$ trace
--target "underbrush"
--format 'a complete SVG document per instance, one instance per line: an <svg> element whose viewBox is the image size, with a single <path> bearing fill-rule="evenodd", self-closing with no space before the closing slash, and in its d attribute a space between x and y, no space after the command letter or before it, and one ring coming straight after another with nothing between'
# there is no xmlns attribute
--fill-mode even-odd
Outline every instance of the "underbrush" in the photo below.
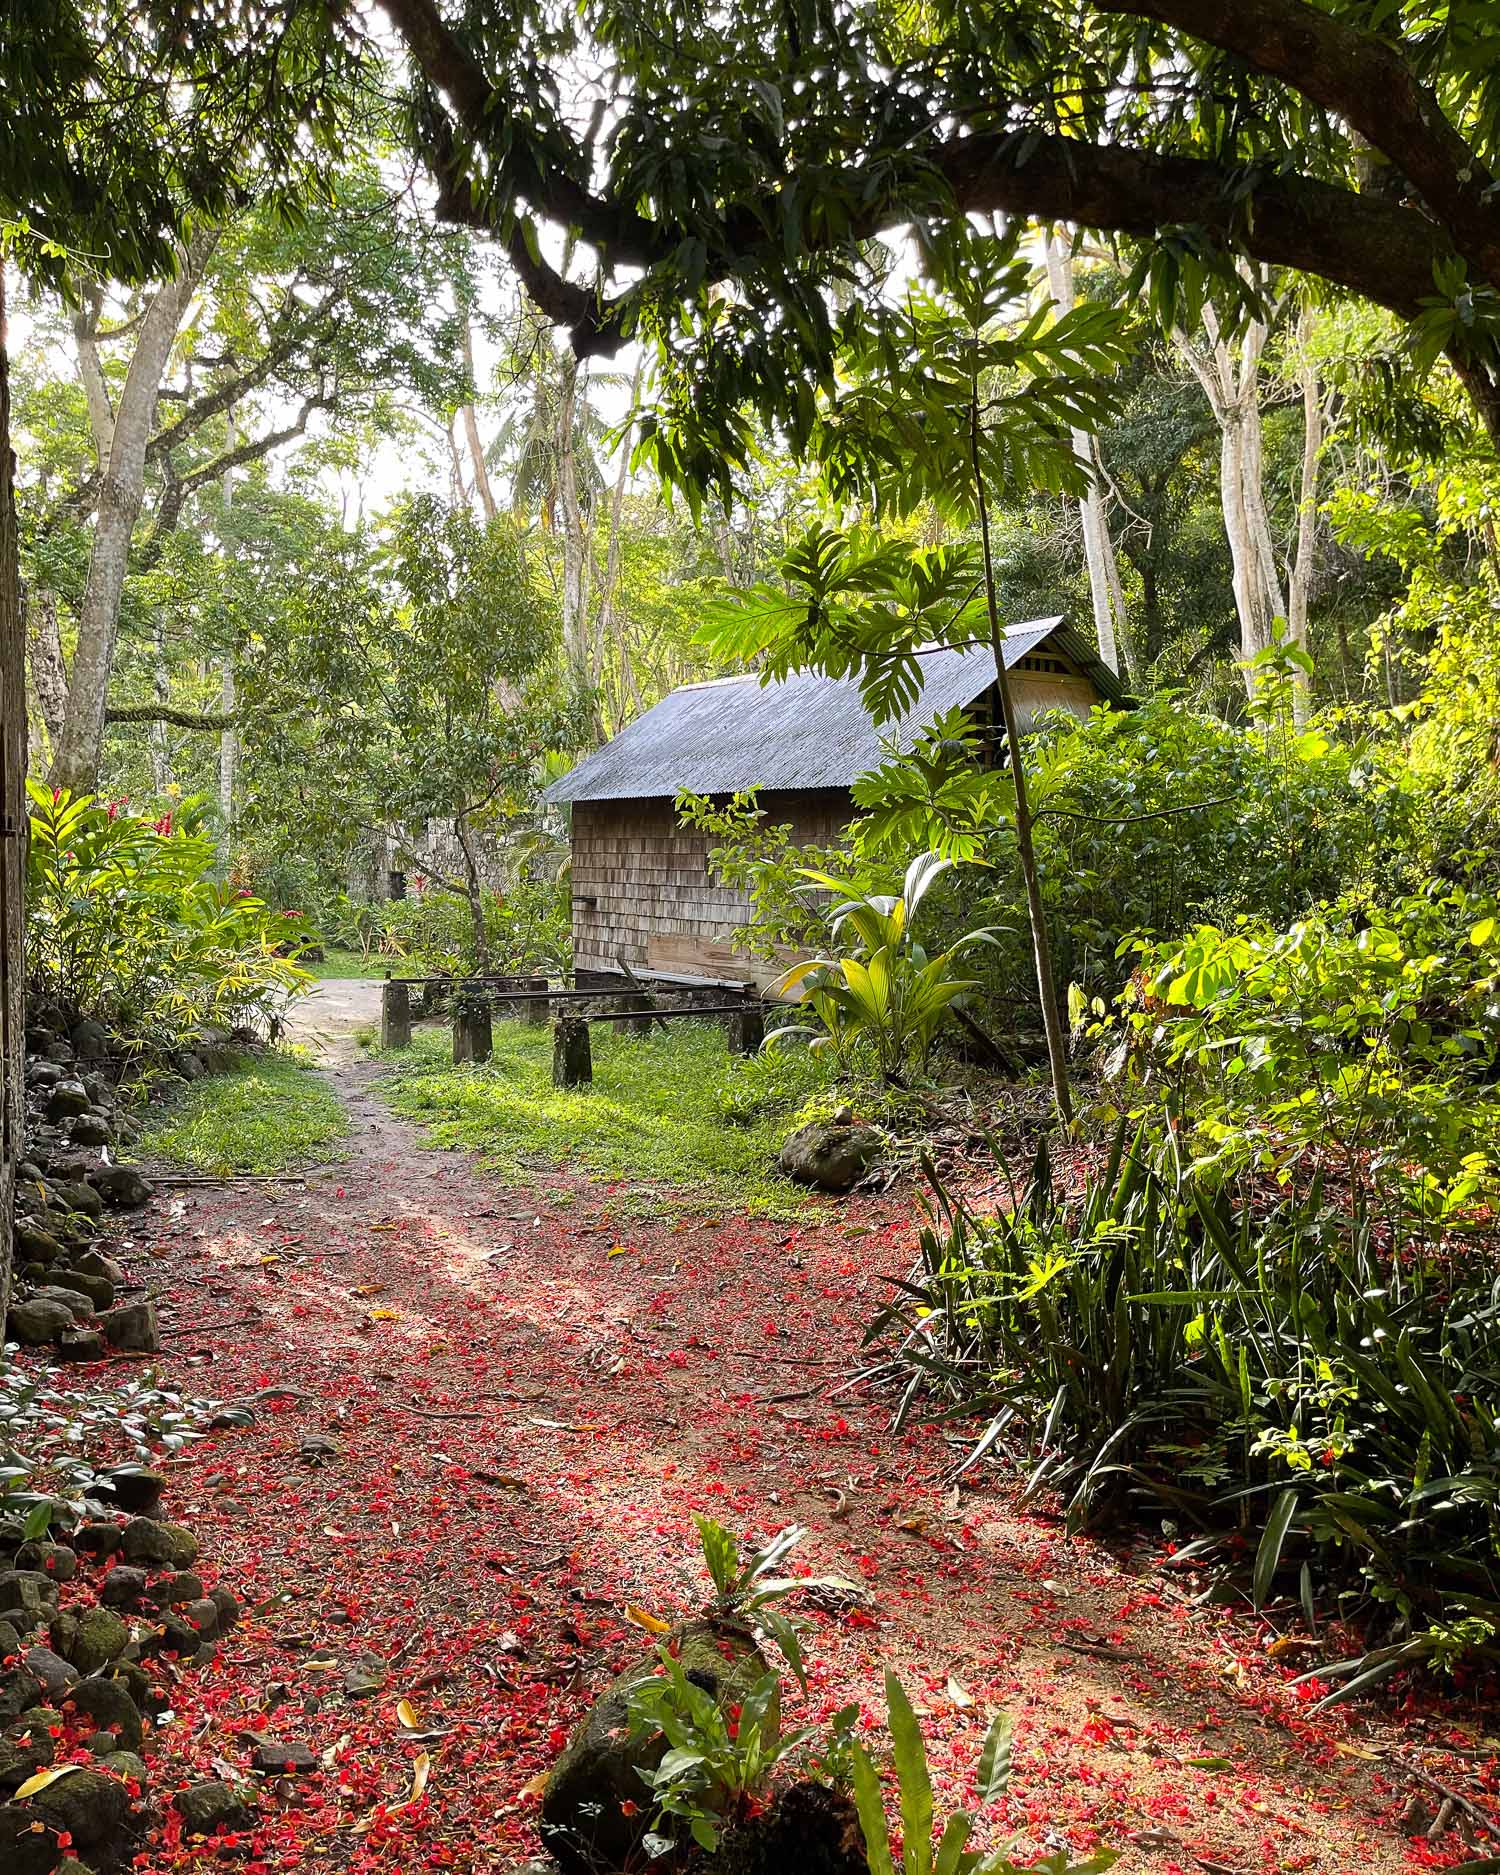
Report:
<svg viewBox="0 0 1500 1875"><path fill-rule="evenodd" d="M1171 1134L1155 1144L1120 1134L1107 1166L1072 1200L1056 1195L1043 1157L1028 1190L1009 1214L983 1215L937 1185L918 1265L873 1330L909 1375L900 1413L990 1414L981 1447L1021 1433L1030 1449L1029 1491L1059 1492L1074 1528L1129 1511L1168 1520L1188 1537L1175 1560L1215 1571L1232 1598L1302 1616L1313 1631L1337 1621L1360 1651L1321 1675L1341 1680L1341 1697L1419 1660L1450 1667L1463 1654L1500 1659L1500 1277L1490 1239L1426 1247L1390 1238L1366 1211L1352 1217L1327 1202L1319 1179L1301 1196L1267 1203L1248 1182L1215 1183L1190 1168Z"/></svg>
<svg viewBox="0 0 1500 1875"><path fill-rule="evenodd" d="M306 1166L325 1155L348 1131L346 1115L322 1074L287 1052L266 1053L193 1084L149 1122L138 1143L139 1155L206 1172L272 1174Z"/></svg>
<svg viewBox="0 0 1500 1875"><path fill-rule="evenodd" d="M824 1085L823 1068L804 1054L742 1061L730 1055L719 1023L676 1020L647 1038L628 1037L615 1025L596 1024L592 1032L593 1085L563 1090L552 1085L552 1037L549 1028L504 1020L494 1024L494 1058L479 1068L453 1069L447 1032L416 1031L411 1051L388 1053L384 1090L395 1110L426 1125L433 1143L477 1151L504 1176L523 1181L541 1165L574 1167L602 1178L658 1183L764 1216L792 1218L803 1214L808 1200L775 1170L776 1155L797 1110Z"/></svg>

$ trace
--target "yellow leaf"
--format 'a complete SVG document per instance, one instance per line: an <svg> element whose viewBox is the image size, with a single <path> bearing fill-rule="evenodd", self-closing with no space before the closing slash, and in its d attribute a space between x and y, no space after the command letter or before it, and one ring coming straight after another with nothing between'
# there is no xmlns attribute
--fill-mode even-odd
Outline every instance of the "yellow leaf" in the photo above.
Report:
<svg viewBox="0 0 1500 1875"><path fill-rule="evenodd" d="M523 1786L520 1794L524 1797L540 1797L545 1791L550 1778L550 1772L543 1771L536 1774Z"/></svg>
<svg viewBox="0 0 1500 1875"><path fill-rule="evenodd" d="M662 1634L670 1631L671 1624L655 1616L635 1604L627 1604L624 1611L626 1618L636 1625L653 1634Z"/></svg>
<svg viewBox="0 0 1500 1875"><path fill-rule="evenodd" d="M419 1723L418 1716L415 1709L409 1700L403 1698L397 1702L396 1714L401 1725L410 1730L418 1730Z"/></svg>
<svg viewBox="0 0 1500 1875"><path fill-rule="evenodd" d="M303 1663L302 1670L307 1673L316 1673L327 1672L335 1670L338 1664L334 1659L317 1658L310 1659Z"/></svg>
<svg viewBox="0 0 1500 1875"><path fill-rule="evenodd" d="M369 1311L369 1321L385 1321L398 1319L398 1312L389 1308L376 1308Z"/></svg>
<svg viewBox="0 0 1500 1875"><path fill-rule="evenodd" d="M431 1769L431 1758L429 1753L421 1751L414 1760L412 1789L408 1801L414 1803L421 1797L427 1785Z"/></svg>
<svg viewBox="0 0 1500 1875"><path fill-rule="evenodd" d="M611 1258L630 1253L631 1246L617 1243L608 1248L607 1256Z"/></svg>
<svg viewBox="0 0 1500 1875"><path fill-rule="evenodd" d="M26 1780L12 1795L12 1801L22 1800L43 1790L60 1779L85 1767L75 1764L67 1764L39 1772Z"/></svg>

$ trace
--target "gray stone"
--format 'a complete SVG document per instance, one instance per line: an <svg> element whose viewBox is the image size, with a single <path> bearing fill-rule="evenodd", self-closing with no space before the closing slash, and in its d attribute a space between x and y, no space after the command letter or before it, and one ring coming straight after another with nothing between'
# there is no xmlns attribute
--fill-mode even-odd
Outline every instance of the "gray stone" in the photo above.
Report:
<svg viewBox="0 0 1500 1875"><path fill-rule="evenodd" d="M59 1276L34 1290L34 1298L53 1301L69 1308L75 1320L87 1321L93 1317L94 1308L91 1298L81 1289L73 1287Z"/></svg>
<svg viewBox="0 0 1500 1875"><path fill-rule="evenodd" d="M112 1164L98 1168L89 1174L89 1183L110 1206L130 1208L142 1206L152 1197L154 1188L137 1167L127 1164Z"/></svg>
<svg viewBox="0 0 1500 1875"><path fill-rule="evenodd" d="M48 1044L44 1052L48 1060L66 1067L73 1065L75 1058L73 1049L66 1040L57 1037Z"/></svg>
<svg viewBox="0 0 1500 1875"><path fill-rule="evenodd" d="M0 1608L8 1610L13 1608L32 1612L56 1605L58 1598L57 1588L53 1580L41 1572L32 1570L12 1570L0 1571Z"/></svg>
<svg viewBox="0 0 1500 1875"><path fill-rule="evenodd" d="M582 1720L555 1765L541 1802L541 1839L568 1875L594 1875L594 1870L633 1867L644 1861L643 1841L652 1824L652 1805L642 1801L642 1771L655 1767L667 1750L662 1735L629 1738L629 1693L655 1670L659 1662L654 1650L616 1678ZM748 1629L734 1621L706 1619L683 1624L673 1633L677 1656L688 1678L722 1704L743 1702L768 1669Z"/></svg>
<svg viewBox="0 0 1500 1875"><path fill-rule="evenodd" d="M59 1179L49 1184L49 1193L55 1201L69 1211L81 1212L96 1219L102 1216L103 1201L99 1193L91 1185L78 1180Z"/></svg>
<svg viewBox="0 0 1500 1875"><path fill-rule="evenodd" d="M53 1833L35 1830L36 1814L27 1804L0 1803L0 1868L8 1875L61 1875L62 1852Z"/></svg>
<svg viewBox="0 0 1500 1875"><path fill-rule="evenodd" d="M130 1631L117 1614L101 1605L76 1612L70 1610L54 1615L49 1635L54 1649L84 1674L97 1673L116 1659L130 1642Z"/></svg>
<svg viewBox="0 0 1500 1875"><path fill-rule="evenodd" d="M174 1795L173 1802L182 1819L184 1830L188 1835L210 1836L220 1828L236 1833L253 1828L256 1818L254 1793L242 1787L211 1779L190 1786Z"/></svg>
<svg viewBox="0 0 1500 1875"><path fill-rule="evenodd" d="M98 1330L89 1328L74 1328L60 1338L58 1345L60 1356L65 1360L83 1363L93 1363L105 1358L106 1349L102 1335Z"/></svg>
<svg viewBox="0 0 1500 1875"><path fill-rule="evenodd" d="M113 1742L108 1749L139 1752L143 1741L143 1722L139 1711L126 1686L119 1680L107 1677L92 1677L79 1681L69 1694L76 1710L93 1721L97 1728L111 1735Z"/></svg>
<svg viewBox="0 0 1500 1875"><path fill-rule="evenodd" d="M210 1591L209 1599L215 1606L218 1616L218 1628L221 1635L237 1625L240 1619L240 1606L236 1597L228 1588L220 1585Z"/></svg>
<svg viewBox="0 0 1500 1875"><path fill-rule="evenodd" d="M199 1545L191 1532L181 1526L137 1516L124 1526L120 1545L126 1561L135 1564L153 1564L176 1570L188 1569L197 1561Z"/></svg>
<svg viewBox="0 0 1500 1875"><path fill-rule="evenodd" d="M218 1635L218 1612L215 1603L204 1596L180 1606L180 1617L196 1634L200 1644L212 1641Z"/></svg>
<svg viewBox="0 0 1500 1875"><path fill-rule="evenodd" d="M75 1319L71 1309L58 1302L39 1298L31 1298L11 1303L6 1319L6 1338L26 1346L41 1346L55 1341L72 1329Z"/></svg>
<svg viewBox="0 0 1500 1875"><path fill-rule="evenodd" d="M121 1527L113 1522L93 1521L81 1525L73 1534L73 1545L75 1549L99 1558L114 1554L120 1547Z"/></svg>
<svg viewBox="0 0 1500 1875"><path fill-rule="evenodd" d="M17 1255L22 1259L46 1265L54 1263L62 1254L62 1247L55 1236L37 1224L27 1221L20 1221L16 1227L14 1237Z"/></svg>
<svg viewBox="0 0 1500 1875"><path fill-rule="evenodd" d="M59 1064L43 1058L34 1058L28 1062L26 1070L26 1081L29 1087L40 1089L50 1089L66 1078L66 1070Z"/></svg>
<svg viewBox="0 0 1500 1875"><path fill-rule="evenodd" d="M204 1598L205 1592L201 1579L193 1570L182 1570L160 1578L150 1586L150 1599L159 1606L180 1606Z"/></svg>
<svg viewBox="0 0 1500 1875"><path fill-rule="evenodd" d="M56 1830L70 1832L74 1847L86 1851L118 1841L130 1809L130 1797L122 1781L101 1770L81 1769L55 1781L29 1800L38 1814Z"/></svg>
<svg viewBox="0 0 1500 1875"><path fill-rule="evenodd" d="M126 1750L114 1750L101 1758L100 1768L126 1781L133 1780L142 1791L149 1782L150 1773L144 1761L137 1753Z"/></svg>
<svg viewBox="0 0 1500 1875"><path fill-rule="evenodd" d="M82 1114L74 1120L71 1129L71 1137L76 1143L95 1146L104 1146L111 1143L113 1132L108 1122L97 1112Z"/></svg>
<svg viewBox="0 0 1500 1875"><path fill-rule="evenodd" d="M16 1553L15 1564L18 1569L38 1571L57 1582L70 1582L77 1573L78 1563L76 1552L69 1546L42 1539L25 1542Z"/></svg>
<svg viewBox="0 0 1500 1875"><path fill-rule="evenodd" d="M165 1474L149 1467L134 1465L114 1467L101 1474L100 1484L122 1509L133 1514L152 1514L159 1504L167 1482Z"/></svg>
<svg viewBox="0 0 1500 1875"><path fill-rule="evenodd" d="M49 1118L56 1120L80 1116L88 1112L91 1106L90 1097L81 1080L64 1078L56 1082L51 1089L47 1101L47 1111Z"/></svg>
<svg viewBox="0 0 1500 1875"><path fill-rule="evenodd" d="M86 1062L102 1060L108 1056L110 1039L108 1030L101 1024L93 1019L85 1018L75 1025L71 1033L70 1039L78 1060Z"/></svg>
<svg viewBox="0 0 1500 1875"><path fill-rule="evenodd" d="M49 1699L60 1700L80 1678L76 1668L46 1647L35 1646L28 1649L24 1657L26 1667L31 1671Z"/></svg>
<svg viewBox="0 0 1500 1875"><path fill-rule="evenodd" d="M146 1592L148 1575L144 1569L127 1565L117 1565L108 1570L99 1591L101 1603L112 1608L133 1611L138 1607Z"/></svg>
<svg viewBox="0 0 1500 1875"><path fill-rule="evenodd" d="M780 1170L796 1182L831 1192L845 1192L866 1174L879 1157L885 1141L876 1128L859 1122L813 1121L791 1133L779 1155Z"/></svg>
<svg viewBox="0 0 1500 1875"><path fill-rule="evenodd" d="M0 1661L20 1652L21 1638L16 1627L7 1620L0 1620Z"/></svg>
<svg viewBox="0 0 1500 1875"><path fill-rule="evenodd" d="M114 1306L115 1296L114 1286L108 1277L102 1277L69 1268L61 1272L54 1272L53 1279L59 1286L77 1291L87 1296L95 1312L104 1312Z"/></svg>
<svg viewBox="0 0 1500 1875"><path fill-rule="evenodd" d="M160 1333L154 1304L148 1301L118 1306L103 1316L101 1322L102 1332L111 1346L122 1351L154 1353L160 1350Z"/></svg>
<svg viewBox="0 0 1500 1875"><path fill-rule="evenodd" d="M8 1724L42 1702L42 1689L34 1674L23 1665L0 1672L0 1724ZM0 1869L4 1868L4 1861L0 1858Z"/></svg>
<svg viewBox="0 0 1500 1875"><path fill-rule="evenodd" d="M54 1747L50 1730L40 1722L40 1709L34 1709L20 1720L8 1727L0 1741L0 1790L12 1791L38 1770L47 1767L54 1761Z"/></svg>
<svg viewBox="0 0 1500 1875"><path fill-rule="evenodd" d="M117 1290L128 1282L127 1271L115 1257L89 1247L73 1249L66 1259L69 1271L107 1278L115 1285Z"/></svg>
<svg viewBox="0 0 1500 1875"><path fill-rule="evenodd" d="M258 1772L273 1775L299 1775L311 1773L318 1768L319 1759L307 1746L299 1742L267 1740L257 1745L253 1751L252 1764Z"/></svg>

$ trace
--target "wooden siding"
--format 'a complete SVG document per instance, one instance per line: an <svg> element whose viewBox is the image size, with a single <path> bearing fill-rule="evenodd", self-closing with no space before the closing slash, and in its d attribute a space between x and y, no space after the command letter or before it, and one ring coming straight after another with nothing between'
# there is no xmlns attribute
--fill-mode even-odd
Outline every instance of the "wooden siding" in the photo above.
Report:
<svg viewBox="0 0 1500 1875"><path fill-rule="evenodd" d="M732 948L728 937L751 920L749 895L716 883L707 866L715 836L678 826L674 802L657 799L575 804L572 823L573 962L583 969L616 969L622 958L633 968L711 977L766 981L780 970ZM791 824L797 843L825 846L838 842L853 812L850 797L841 790L764 794L760 800L774 824Z"/></svg>

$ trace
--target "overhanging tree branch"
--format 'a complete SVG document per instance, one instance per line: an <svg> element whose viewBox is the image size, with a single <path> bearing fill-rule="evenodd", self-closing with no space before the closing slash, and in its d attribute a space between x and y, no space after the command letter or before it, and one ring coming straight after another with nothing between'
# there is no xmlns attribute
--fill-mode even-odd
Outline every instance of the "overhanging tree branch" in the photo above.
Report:
<svg viewBox="0 0 1500 1875"><path fill-rule="evenodd" d="M164 723L187 729L218 733L236 725L240 718L233 712L193 712L161 704L108 706L105 712L105 722L110 723Z"/></svg>

